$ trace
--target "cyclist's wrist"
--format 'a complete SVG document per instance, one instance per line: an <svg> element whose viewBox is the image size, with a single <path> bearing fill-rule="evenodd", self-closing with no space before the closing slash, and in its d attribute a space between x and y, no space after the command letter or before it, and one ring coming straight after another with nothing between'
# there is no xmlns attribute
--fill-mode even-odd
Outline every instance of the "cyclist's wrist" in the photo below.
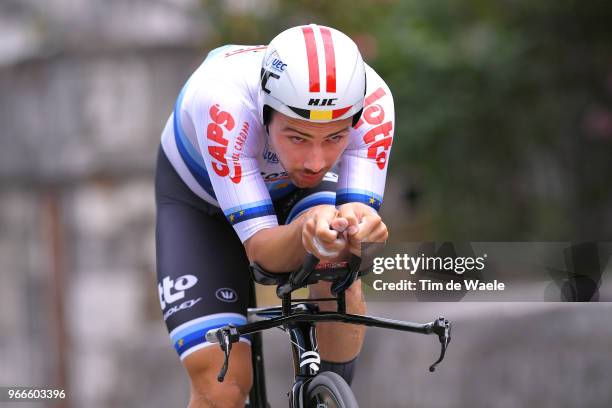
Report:
<svg viewBox="0 0 612 408"><path fill-rule="evenodd" d="M301 213L294 221L298 221L302 223L302 224L308 220L320 214L332 218L336 216L338 212L335 206L327 204L321 204L309 208Z"/></svg>

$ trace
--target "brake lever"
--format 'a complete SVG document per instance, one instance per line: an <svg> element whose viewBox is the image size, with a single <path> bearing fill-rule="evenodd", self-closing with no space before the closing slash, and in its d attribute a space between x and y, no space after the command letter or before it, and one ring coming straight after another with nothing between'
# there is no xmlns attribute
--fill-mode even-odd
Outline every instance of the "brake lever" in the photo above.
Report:
<svg viewBox="0 0 612 408"><path fill-rule="evenodd" d="M218 342L221 348L224 352L224 363L217 378L218 382L223 382L228 369L230 352L231 354L232 344L239 341L240 336L236 327L232 325L228 325L216 330L212 336L210 332L206 334L207 340L211 342Z"/></svg>
<svg viewBox="0 0 612 408"><path fill-rule="evenodd" d="M437 365L444 359L446 351L451 339L451 324L448 320L443 317L439 317L433 324L433 332L437 334L441 345L441 350L440 355L437 361L432 364L429 368L429 372L434 372Z"/></svg>

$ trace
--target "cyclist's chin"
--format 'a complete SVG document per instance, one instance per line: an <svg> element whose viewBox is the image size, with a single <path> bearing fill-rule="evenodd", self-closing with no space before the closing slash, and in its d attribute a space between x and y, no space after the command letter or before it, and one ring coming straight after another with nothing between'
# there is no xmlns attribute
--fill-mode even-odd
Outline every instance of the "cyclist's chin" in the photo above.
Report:
<svg viewBox="0 0 612 408"><path fill-rule="evenodd" d="M301 172L295 172L289 175L291 180L298 188L311 188L316 186L320 184L326 172L322 172L322 174L312 175Z"/></svg>

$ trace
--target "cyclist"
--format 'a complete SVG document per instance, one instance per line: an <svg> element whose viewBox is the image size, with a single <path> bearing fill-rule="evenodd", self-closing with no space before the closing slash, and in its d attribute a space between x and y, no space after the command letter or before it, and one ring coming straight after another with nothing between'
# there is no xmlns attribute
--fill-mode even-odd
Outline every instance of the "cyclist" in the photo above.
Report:
<svg viewBox="0 0 612 408"><path fill-rule="evenodd" d="M249 293L248 260L276 273L296 269L308 251L322 260L333 260L352 252L359 255L361 241L385 241L388 230L377 213L381 204L394 126L394 110L391 92L384 82L363 60L355 43L343 33L332 28L312 24L290 28L274 38L268 46L248 46L228 45L211 51L180 92L174 109L163 131L156 172L158 293L169 335L191 380L191 407L243 407L252 383L249 338L242 338L234 345L225 382L215 380L223 361L223 351L204 340L207 330L228 324L245 324ZM336 371L350 383L364 336L364 327L334 323L318 324L318 341L322 370ZM359 280L346 292L348 313L366 313ZM322 282L310 287L310 297L330 297L330 285ZM329 302L321 302L321 309L330 310Z"/></svg>

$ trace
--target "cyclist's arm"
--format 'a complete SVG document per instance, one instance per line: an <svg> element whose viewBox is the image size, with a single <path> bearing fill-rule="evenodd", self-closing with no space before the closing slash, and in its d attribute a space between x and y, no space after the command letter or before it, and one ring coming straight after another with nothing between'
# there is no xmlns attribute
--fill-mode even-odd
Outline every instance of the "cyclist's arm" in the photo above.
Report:
<svg viewBox="0 0 612 408"><path fill-rule="evenodd" d="M288 272L297 268L301 263L306 253L301 241L304 216L297 218L289 224L263 229L258 231L243 243L248 257L251 262L256 262L265 269L272 272Z"/></svg>
<svg viewBox="0 0 612 408"><path fill-rule="evenodd" d="M351 252L360 254L360 242L378 242L385 241L387 237L387 229L377 212L382 204L384 190L394 130L394 108L392 95L386 84L370 67L366 67L368 87L362 116L357 124L351 129L350 142L341 159L341 168L336 199L339 210L339 216L348 220L348 235ZM341 171L349 168L351 171Z"/></svg>
<svg viewBox="0 0 612 408"><path fill-rule="evenodd" d="M289 224L259 230L245 241L244 245L249 259L256 262L265 269L274 272L289 272L300 266L307 252L312 253L320 259L335 259L347 245L337 231L346 228L346 220L338 220L336 208L330 205L320 205L311 208L303 213Z"/></svg>

